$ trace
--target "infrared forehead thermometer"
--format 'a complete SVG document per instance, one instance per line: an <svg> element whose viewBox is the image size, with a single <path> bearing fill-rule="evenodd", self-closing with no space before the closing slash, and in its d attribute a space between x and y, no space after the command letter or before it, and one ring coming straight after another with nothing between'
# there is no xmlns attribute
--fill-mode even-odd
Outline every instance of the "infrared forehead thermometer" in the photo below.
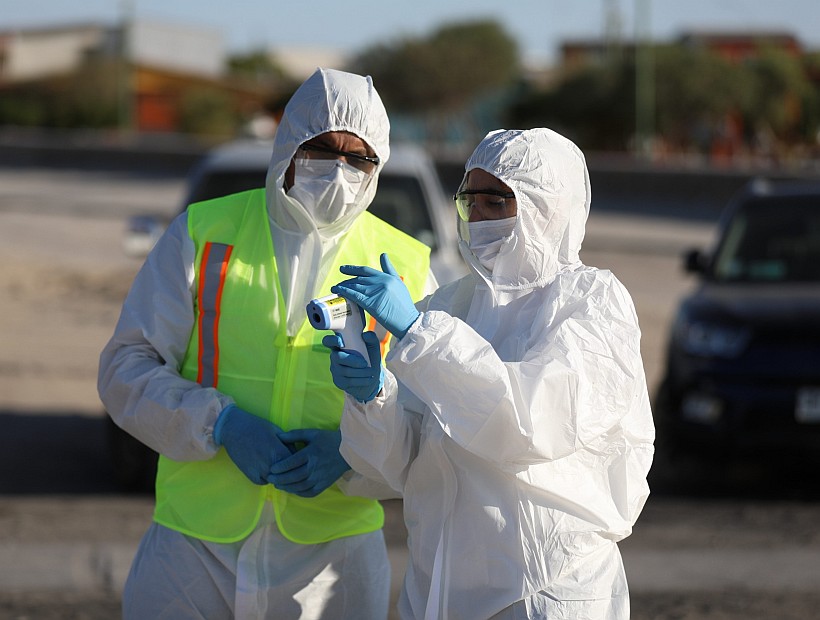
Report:
<svg viewBox="0 0 820 620"><path fill-rule="evenodd" d="M331 330L341 337L344 350L350 350L358 352L370 366L369 355L362 337L362 333L364 329L364 313L358 305L336 294L312 300L306 307L308 319L312 326L318 330Z"/></svg>

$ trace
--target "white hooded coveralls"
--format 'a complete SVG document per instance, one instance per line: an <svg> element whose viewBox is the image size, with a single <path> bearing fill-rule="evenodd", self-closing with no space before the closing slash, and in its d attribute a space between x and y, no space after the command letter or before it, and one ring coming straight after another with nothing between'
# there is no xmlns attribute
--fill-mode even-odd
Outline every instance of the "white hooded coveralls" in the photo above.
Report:
<svg viewBox="0 0 820 620"><path fill-rule="evenodd" d="M384 480L403 495L410 554L399 608L403 619L479 620L483 618L624 619L629 617L627 582L616 542L628 536L648 496L647 474L653 457L654 430L639 347L640 331L630 295L611 272L583 265L578 258L590 203L589 177L583 155L573 143L548 129L489 133L467 162L466 169L481 168L505 182L515 193L518 211L514 231L500 249L491 273L482 267L466 244L466 223L460 222L461 250L473 273L442 288L417 305L422 315L388 354L383 395L364 405L347 396L342 423L342 454L360 474Z"/></svg>
<svg viewBox="0 0 820 620"><path fill-rule="evenodd" d="M381 531L315 545L297 545L282 537L270 509L266 509L255 531L247 539L229 545L197 540L153 523L139 547L124 594L124 618L340 618L384 618L388 606L390 571ZM117 424L156 451L178 461L211 459L218 450L212 435L217 415L234 400L229 396L182 378L178 373L194 323L194 244L188 234L186 214L177 217L146 259L126 299L114 335L101 354L98 387L102 401ZM283 191L284 175L299 145L327 131L348 131L367 141L384 164L389 156L389 124L386 112L370 78L337 71L319 69L297 90L288 105L275 137L266 190L272 236L282 289L287 304L287 330L292 336L305 319L305 306L311 298L328 293L316 290L329 267L335 247L355 219L368 207L377 189L375 176L360 201L335 223L319 230L305 209Z"/></svg>

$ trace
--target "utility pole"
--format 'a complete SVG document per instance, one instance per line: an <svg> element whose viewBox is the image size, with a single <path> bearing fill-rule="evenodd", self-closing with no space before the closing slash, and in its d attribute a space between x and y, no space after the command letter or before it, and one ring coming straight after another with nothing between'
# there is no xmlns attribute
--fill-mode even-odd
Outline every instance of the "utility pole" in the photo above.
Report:
<svg viewBox="0 0 820 620"><path fill-rule="evenodd" d="M119 47L119 102L118 100L120 130L129 134L134 128L134 108L133 104L134 90L132 68L133 64L130 41L135 8L135 0L121 0L120 34Z"/></svg>
<svg viewBox="0 0 820 620"><path fill-rule="evenodd" d="M635 148L638 154L647 158L651 157L651 148L655 127L655 100L654 63L652 45L650 33L651 27L650 11L651 7L651 0L635 0L635 76L636 80L635 133Z"/></svg>
<svg viewBox="0 0 820 620"><path fill-rule="evenodd" d="M606 48L607 61L621 60L622 46L622 21L620 11L618 4L618 0L604 0L604 37Z"/></svg>

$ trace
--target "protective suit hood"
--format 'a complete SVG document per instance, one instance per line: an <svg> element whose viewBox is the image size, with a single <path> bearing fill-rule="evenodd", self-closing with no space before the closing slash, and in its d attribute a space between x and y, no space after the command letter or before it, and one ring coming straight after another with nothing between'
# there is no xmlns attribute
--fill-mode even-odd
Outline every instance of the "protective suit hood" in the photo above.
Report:
<svg viewBox="0 0 820 620"><path fill-rule="evenodd" d="M355 134L371 146L381 161L367 190L356 207L335 224L321 231L325 235L343 231L369 206L376 192L378 173L389 157L389 121L382 101L375 89L371 78L336 70L319 68L298 88L286 106L275 136L266 182L268 208L275 222L283 229L307 231L316 227L300 204L287 196L283 189L285 174L295 153L301 144L321 134L332 131L345 131Z"/></svg>
<svg viewBox="0 0 820 620"><path fill-rule="evenodd" d="M339 242L358 216L367 209L376 193L378 174L389 157L389 123L386 111L370 77L335 70L319 68L296 91L286 106L275 136L266 182L266 201L271 223L271 234L274 247L280 286L285 300L288 335L294 335L304 321L304 306L317 294L316 287L328 273ZM321 228L301 203L286 194L284 187L285 174L299 146L310 139L329 131L345 131L355 134L369 144L381 161L366 189L338 220Z"/></svg>
<svg viewBox="0 0 820 620"><path fill-rule="evenodd" d="M509 186L515 194L517 203L517 221L512 234L499 251L492 273L483 268L468 246L467 224L459 219L460 251L474 272L484 280L493 291L520 291L545 286L561 270L579 265L579 252L584 235L591 199L589 175L583 154L575 144L554 131L544 128L524 130L498 130L489 133L476 148L465 165L465 175L477 167L495 176Z"/></svg>

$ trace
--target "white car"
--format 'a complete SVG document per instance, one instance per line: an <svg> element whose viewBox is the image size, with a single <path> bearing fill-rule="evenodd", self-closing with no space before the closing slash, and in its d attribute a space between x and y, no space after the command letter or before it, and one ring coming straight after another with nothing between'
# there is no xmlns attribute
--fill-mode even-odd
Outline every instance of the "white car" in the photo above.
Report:
<svg viewBox="0 0 820 620"><path fill-rule="evenodd" d="M458 251L455 208L445 196L433 161L425 151L418 146L402 143L391 146L391 154L379 177L377 193L368 211L431 247L431 269L441 285L466 274L467 268ZM181 205L182 211L191 203L264 186L272 149L271 141L253 140L237 140L216 148L210 152L193 168L186 183L186 194ZM138 216L130 219L123 246L128 255L137 257L146 255L168 224L150 216Z"/></svg>

